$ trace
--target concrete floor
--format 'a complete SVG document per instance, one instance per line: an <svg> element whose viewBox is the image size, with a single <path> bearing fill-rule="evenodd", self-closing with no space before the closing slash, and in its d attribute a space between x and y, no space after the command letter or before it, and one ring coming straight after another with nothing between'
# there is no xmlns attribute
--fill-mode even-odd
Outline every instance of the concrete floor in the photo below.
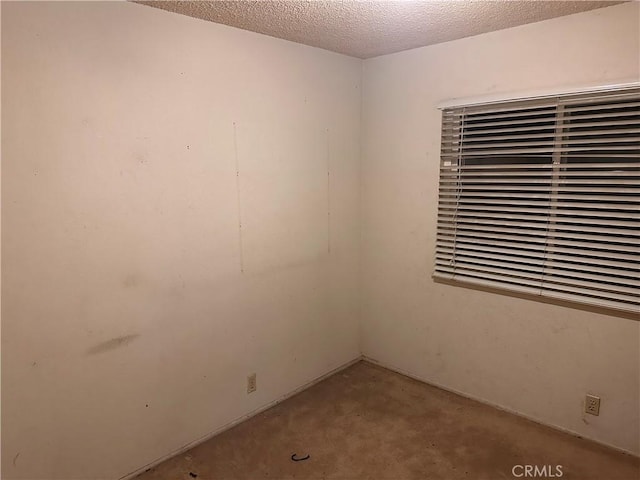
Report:
<svg viewBox="0 0 640 480"><path fill-rule="evenodd" d="M290 479L448 479L513 479L512 469L515 465L562 466L562 479L635 480L640 479L640 461L636 458L572 436L422 383L365 362L359 362L288 400L184 453L169 460L139 476L137 480ZM311 455L307 461L293 462L290 457L295 453L299 456Z"/></svg>

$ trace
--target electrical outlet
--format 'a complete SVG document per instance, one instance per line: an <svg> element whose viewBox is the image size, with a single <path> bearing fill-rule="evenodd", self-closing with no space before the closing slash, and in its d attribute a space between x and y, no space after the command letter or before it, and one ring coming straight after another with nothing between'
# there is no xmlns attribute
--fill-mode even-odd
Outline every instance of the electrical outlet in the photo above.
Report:
<svg viewBox="0 0 640 480"><path fill-rule="evenodd" d="M257 382L256 373L251 373L247 378L247 394L254 393L257 389Z"/></svg>
<svg viewBox="0 0 640 480"><path fill-rule="evenodd" d="M600 405L600 397L595 396L593 395L587 394L585 400L585 413L597 416L599 415Z"/></svg>

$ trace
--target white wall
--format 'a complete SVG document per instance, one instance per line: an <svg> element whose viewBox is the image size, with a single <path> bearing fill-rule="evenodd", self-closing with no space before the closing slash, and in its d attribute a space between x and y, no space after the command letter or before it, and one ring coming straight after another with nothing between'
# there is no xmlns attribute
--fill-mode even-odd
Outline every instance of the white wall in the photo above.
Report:
<svg viewBox="0 0 640 480"><path fill-rule="evenodd" d="M470 395L628 451L639 453L640 324L636 321L564 307L434 283L431 278L435 236L440 138L440 113L436 108L437 103L451 98L609 83L640 76L639 3L629 3L364 61L362 187L363 191L362 244L363 354L425 380ZM600 417L582 415L582 401L588 391L603 398Z"/></svg>
<svg viewBox="0 0 640 480"><path fill-rule="evenodd" d="M358 333L359 152L361 61L351 58L130 3L88 2L2 3L2 300L2 477L6 479L78 479L117 478L154 461L359 356ZM257 372L258 392L246 395L246 374ZM242 273L238 205L242 220ZM239 194L236 181L236 157L239 168Z"/></svg>

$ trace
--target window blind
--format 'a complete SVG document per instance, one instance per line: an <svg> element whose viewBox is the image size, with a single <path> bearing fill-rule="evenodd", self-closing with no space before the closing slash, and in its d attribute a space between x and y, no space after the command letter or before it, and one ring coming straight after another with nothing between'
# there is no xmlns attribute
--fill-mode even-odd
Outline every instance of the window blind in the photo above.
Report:
<svg viewBox="0 0 640 480"><path fill-rule="evenodd" d="M447 109L443 110L439 198L434 278L577 302L636 313L640 311L640 87L625 90Z"/></svg>

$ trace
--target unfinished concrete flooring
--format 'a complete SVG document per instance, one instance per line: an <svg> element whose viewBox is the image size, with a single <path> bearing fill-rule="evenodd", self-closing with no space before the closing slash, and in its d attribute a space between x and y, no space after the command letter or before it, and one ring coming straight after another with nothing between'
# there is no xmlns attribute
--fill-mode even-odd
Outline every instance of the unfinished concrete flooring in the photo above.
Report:
<svg viewBox="0 0 640 480"><path fill-rule="evenodd" d="M359 362L288 400L192 449L167 461L139 476L137 480L290 479L485 479L489 480L518 478L511 472L515 465L547 466L547 478L558 478L557 465L561 466L562 479L637 480L640 476L640 462L636 458L572 436L422 383L366 362ZM308 460L297 462L290 460L293 453L301 457L311 455ZM515 474L524 474L524 469L516 468Z"/></svg>

